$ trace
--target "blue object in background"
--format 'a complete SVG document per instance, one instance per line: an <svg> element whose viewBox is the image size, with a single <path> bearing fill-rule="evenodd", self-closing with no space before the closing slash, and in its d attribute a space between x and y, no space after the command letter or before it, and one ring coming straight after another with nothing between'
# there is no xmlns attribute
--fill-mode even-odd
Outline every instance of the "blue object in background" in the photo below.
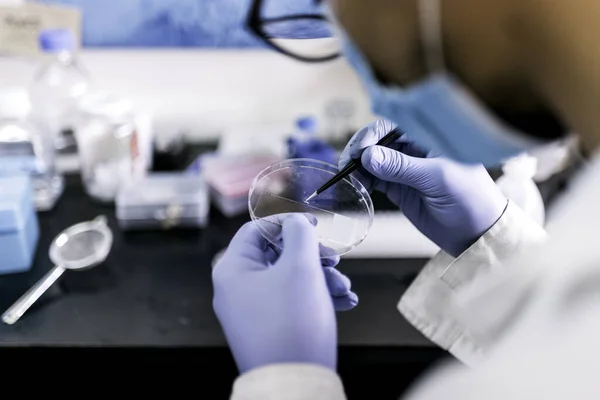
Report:
<svg viewBox="0 0 600 400"><path fill-rule="evenodd" d="M296 124L296 128L300 131L309 134L313 135L317 133L318 124L317 123L316 118L310 117L302 117L297 119Z"/></svg>
<svg viewBox="0 0 600 400"><path fill-rule="evenodd" d="M23 272L31 268L39 237L39 226L32 195L32 190L30 178L24 175L20 176L4 177L0 178L0 274Z"/></svg>
<svg viewBox="0 0 600 400"><path fill-rule="evenodd" d="M302 117L297 119L296 124L296 132L287 140L288 150L288 158L307 158L322 161L330 164L337 165L338 153L335 148L316 136L318 132L318 124L316 119L312 117ZM296 198L306 198L325 182L322 180L323 174L300 174L300 180L294 187ZM330 209L334 209L333 205L336 203L335 194L335 188L312 200L310 205Z"/></svg>
<svg viewBox="0 0 600 400"><path fill-rule="evenodd" d="M83 17L83 46L88 47L208 47L226 48L263 47L263 43L256 39L245 27L245 23L251 0L38 0L42 3L54 3L75 6L81 9ZM265 16L273 17L306 13L318 13L319 9L312 0L265 0ZM330 33L318 28L323 24L316 22L312 24L277 24L277 37L298 38L310 38L330 36Z"/></svg>
<svg viewBox="0 0 600 400"><path fill-rule="evenodd" d="M55 53L65 51L72 52L75 48L75 38L72 31L65 29L49 29L41 32L39 38L40 46L43 51L47 53Z"/></svg>
<svg viewBox="0 0 600 400"><path fill-rule="evenodd" d="M198 156L184 171L185 174L202 175L203 167L206 160L211 159L217 158L219 155L214 152L208 152L210 153L205 153Z"/></svg>
<svg viewBox="0 0 600 400"><path fill-rule="evenodd" d="M296 132L287 140L288 152L288 158L305 158L314 159L336 165L337 163L338 154L336 150L322 139L316 137L318 130L318 125L316 119L311 117L301 117L296 122Z"/></svg>

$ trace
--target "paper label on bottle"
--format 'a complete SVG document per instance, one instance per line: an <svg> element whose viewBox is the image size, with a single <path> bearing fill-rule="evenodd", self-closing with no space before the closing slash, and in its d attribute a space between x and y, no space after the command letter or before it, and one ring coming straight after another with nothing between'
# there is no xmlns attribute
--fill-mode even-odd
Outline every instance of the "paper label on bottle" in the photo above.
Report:
<svg viewBox="0 0 600 400"><path fill-rule="evenodd" d="M45 4L29 2L13 6L0 5L0 54L24 56L39 56L43 54L40 48L38 37L41 30L61 28L70 29L75 36L77 45L81 42L81 14L78 8L63 5Z"/></svg>

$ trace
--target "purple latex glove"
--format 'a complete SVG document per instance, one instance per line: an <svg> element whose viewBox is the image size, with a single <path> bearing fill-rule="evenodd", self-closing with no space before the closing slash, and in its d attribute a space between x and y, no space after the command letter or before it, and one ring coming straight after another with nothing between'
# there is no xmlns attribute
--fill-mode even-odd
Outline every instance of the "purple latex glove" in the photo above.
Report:
<svg viewBox="0 0 600 400"><path fill-rule="evenodd" d="M324 249L319 244L314 226L301 213L284 216L282 228L273 223L273 229L281 229L283 250L275 250L261 234L255 224L247 223L238 232L213 270L214 297L213 305L239 369L243 373L255 368L276 363L312 363L335 369L337 360L337 332L334 304L337 309L348 309L356 305L358 298L350 290L350 280L333 268L339 261L339 257L319 258Z"/></svg>
<svg viewBox="0 0 600 400"><path fill-rule="evenodd" d="M388 148L374 145L378 140L395 128L394 124L383 119L372 123L357 132L343 151L339 161L339 168L343 168L352 158L361 157L362 167L354 174L369 190L374 189L385 193L389 199L399 207L416 228L445 251L456 258L476 241L499 219L507 205L507 199L502 194L482 165L465 165L424 152L402 138Z"/></svg>

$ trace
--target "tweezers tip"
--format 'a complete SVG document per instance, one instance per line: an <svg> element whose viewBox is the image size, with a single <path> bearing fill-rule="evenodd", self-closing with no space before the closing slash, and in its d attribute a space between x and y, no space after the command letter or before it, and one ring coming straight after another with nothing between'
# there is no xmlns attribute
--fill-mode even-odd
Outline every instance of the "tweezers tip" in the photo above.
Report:
<svg viewBox="0 0 600 400"><path fill-rule="evenodd" d="M313 193L303 202L307 203L312 199L315 197L316 197L317 193L315 192Z"/></svg>

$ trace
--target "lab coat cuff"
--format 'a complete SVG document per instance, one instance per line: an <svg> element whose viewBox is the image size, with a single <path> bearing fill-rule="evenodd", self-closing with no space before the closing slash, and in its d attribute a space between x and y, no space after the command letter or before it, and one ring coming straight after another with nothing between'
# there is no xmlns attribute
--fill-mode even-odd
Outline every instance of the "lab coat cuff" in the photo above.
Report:
<svg viewBox="0 0 600 400"><path fill-rule="evenodd" d="M234 385L231 400L276 400L326 400L345 400L346 398L342 382L336 372L322 366L309 364L274 364L252 370L238 377Z"/></svg>
<svg viewBox="0 0 600 400"><path fill-rule="evenodd" d="M475 281L489 276L491 272L503 272L508 266L508 261L527 247L544 241L546 237L545 231L514 204L509 202L501 218L481 238L456 259L441 251L424 268L402 297L398 305L399 310L409 322L431 340L469 365L477 363L489 342L481 343L473 336L470 328L462 316L464 312L464 305L461 301L461 294L468 291Z"/></svg>
<svg viewBox="0 0 600 400"><path fill-rule="evenodd" d="M544 241L546 237L544 229L528 216L515 204L509 201L503 214L495 224L475 243L447 266L440 275L440 279L450 287L456 290L461 289L472 284L474 279L485 273L495 273L500 268L505 271L507 262L526 248Z"/></svg>

